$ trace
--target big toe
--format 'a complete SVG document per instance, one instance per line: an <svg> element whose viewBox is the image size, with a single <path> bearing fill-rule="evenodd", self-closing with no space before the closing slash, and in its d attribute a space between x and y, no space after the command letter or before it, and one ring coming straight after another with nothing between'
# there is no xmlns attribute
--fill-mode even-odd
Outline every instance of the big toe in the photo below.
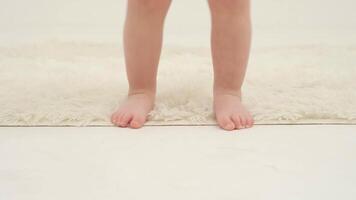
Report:
<svg viewBox="0 0 356 200"><path fill-rule="evenodd" d="M235 125L236 129L242 129L243 127L242 122L241 124L241 119L239 115L232 115L232 117L231 118Z"/></svg>
<svg viewBox="0 0 356 200"><path fill-rule="evenodd" d="M128 113L127 113L123 115L122 115L118 122L118 125L121 127L127 127L129 123L132 118L132 115Z"/></svg>
<svg viewBox="0 0 356 200"><path fill-rule="evenodd" d="M247 115L246 120L247 124L246 127L249 128L253 126L254 124L254 120L252 116L251 115Z"/></svg>
<svg viewBox="0 0 356 200"><path fill-rule="evenodd" d="M111 120L112 124L119 126L117 125L119 125L119 121L121 117L123 114L123 113L116 112L111 115Z"/></svg>
<svg viewBox="0 0 356 200"><path fill-rule="evenodd" d="M144 124L146 120L147 119L143 116L139 115L135 116L134 116L130 123L130 127L133 128L138 129L136 128L141 128Z"/></svg>
<svg viewBox="0 0 356 200"><path fill-rule="evenodd" d="M220 127L224 129L224 130L228 130L230 131L235 129L235 126L233 122L230 118L226 116L221 116L223 117L217 117L217 121Z"/></svg>

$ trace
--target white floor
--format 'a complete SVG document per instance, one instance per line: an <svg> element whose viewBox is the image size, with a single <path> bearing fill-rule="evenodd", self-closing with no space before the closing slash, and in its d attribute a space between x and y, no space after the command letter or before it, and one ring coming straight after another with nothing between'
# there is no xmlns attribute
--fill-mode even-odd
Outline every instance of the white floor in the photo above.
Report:
<svg viewBox="0 0 356 200"><path fill-rule="evenodd" d="M356 126L339 125L276 126L265 126L259 125L252 129L235 132L225 132L215 127L148 127L138 130L121 129L112 127L63 128L45 127L21 128L0 128L0 200L7 200L92 200L175 199L184 200L189 199L200 200L265 199L282 200L307 199L314 200L321 199L325 200L332 199L352 200L356 198Z"/></svg>

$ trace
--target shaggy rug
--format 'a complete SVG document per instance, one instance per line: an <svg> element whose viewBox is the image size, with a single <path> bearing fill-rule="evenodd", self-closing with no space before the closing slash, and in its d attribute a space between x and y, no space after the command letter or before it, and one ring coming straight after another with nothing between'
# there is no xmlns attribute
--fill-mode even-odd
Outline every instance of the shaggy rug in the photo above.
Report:
<svg viewBox="0 0 356 200"><path fill-rule="evenodd" d="M5 47L0 47L0 125L72 125L76 126L97 125L110 125L110 115L125 97L127 90L123 55L120 44L90 43L81 43L50 41L34 45L25 45L11 48ZM252 112L257 124L340 123L356 123L356 46L304 45L302 46L276 46L253 48L245 83L243 87L243 101ZM201 124L215 124L212 108L212 68L209 48L190 48L167 46L163 49L160 65L158 79L158 90L156 106L149 116L149 124L167 125L178 124L196 125Z"/></svg>

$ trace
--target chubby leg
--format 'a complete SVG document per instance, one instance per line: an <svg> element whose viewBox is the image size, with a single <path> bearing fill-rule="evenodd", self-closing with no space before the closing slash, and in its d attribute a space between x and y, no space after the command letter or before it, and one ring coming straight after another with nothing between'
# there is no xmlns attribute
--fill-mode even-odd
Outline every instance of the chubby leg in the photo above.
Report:
<svg viewBox="0 0 356 200"><path fill-rule="evenodd" d="M215 116L220 127L226 130L238 129L251 127L254 123L251 115L241 103L241 89L245 74L249 56L251 39L251 35L250 0L209 0L209 5L211 12L212 25L211 36L211 45L214 69L214 108Z"/></svg>
<svg viewBox="0 0 356 200"><path fill-rule="evenodd" d="M156 79L157 71L161 50L163 33L164 21L171 2L171 0L128 0L127 5L127 12L124 30L124 45L126 68L127 76L129 84L129 89L128 96L124 103L112 114L111 119L112 123L118 126L123 127L139 128L143 126L146 120L148 113L153 109L156 89Z"/></svg>

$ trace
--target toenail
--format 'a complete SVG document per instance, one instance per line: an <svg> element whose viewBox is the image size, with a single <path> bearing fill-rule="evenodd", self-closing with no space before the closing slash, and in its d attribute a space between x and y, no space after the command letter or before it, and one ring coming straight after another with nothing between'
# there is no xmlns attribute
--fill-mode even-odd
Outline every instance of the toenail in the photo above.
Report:
<svg viewBox="0 0 356 200"><path fill-rule="evenodd" d="M228 124L224 127L227 129L229 129L229 130L234 128L232 124Z"/></svg>
<svg viewBox="0 0 356 200"><path fill-rule="evenodd" d="M131 125L132 128L140 128L141 126L142 125L138 122L134 121L132 121L130 125Z"/></svg>

